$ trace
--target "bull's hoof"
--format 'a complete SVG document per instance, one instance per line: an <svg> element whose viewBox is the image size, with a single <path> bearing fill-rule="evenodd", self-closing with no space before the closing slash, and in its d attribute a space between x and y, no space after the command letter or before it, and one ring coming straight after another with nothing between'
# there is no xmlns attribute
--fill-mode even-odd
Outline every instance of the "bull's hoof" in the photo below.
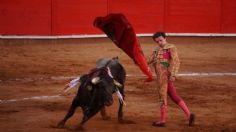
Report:
<svg viewBox="0 0 236 132"><path fill-rule="evenodd" d="M130 120L126 120L122 119L123 120L118 120L120 124L137 124L135 122Z"/></svg>
<svg viewBox="0 0 236 132"><path fill-rule="evenodd" d="M57 128L65 128L65 123L64 122L60 122L57 124Z"/></svg>

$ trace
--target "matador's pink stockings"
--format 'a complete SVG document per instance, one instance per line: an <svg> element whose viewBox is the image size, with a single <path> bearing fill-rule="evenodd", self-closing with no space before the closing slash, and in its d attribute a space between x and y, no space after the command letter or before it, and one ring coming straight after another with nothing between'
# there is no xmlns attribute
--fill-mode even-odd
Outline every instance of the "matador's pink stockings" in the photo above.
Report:
<svg viewBox="0 0 236 132"><path fill-rule="evenodd" d="M172 81L168 81L168 91L167 89L168 93L168 94L173 101L178 105L179 105L181 109L185 112L187 118L188 120L190 116L190 112L188 108L183 100L184 99L182 99L177 95L176 90L174 86Z"/></svg>

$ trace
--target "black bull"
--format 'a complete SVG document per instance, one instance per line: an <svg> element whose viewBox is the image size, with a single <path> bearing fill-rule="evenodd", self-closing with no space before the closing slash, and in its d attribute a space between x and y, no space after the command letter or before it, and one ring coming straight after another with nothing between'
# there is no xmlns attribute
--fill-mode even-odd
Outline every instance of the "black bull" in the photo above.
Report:
<svg viewBox="0 0 236 132"><path fill-rule="evenodd" d="M124 96L124 86L126 74L125 70L122 65L118 62L118 58L114 58L110 60L106 59L101 59L97 61L96 68L92 70L91 71L90 73L85 75L82 79L77 94L73 100L69 110L63 120L59 122L58 127L64 127L64 126L66 122L74 113L77 107L81 107L83 112L83 117L81 122L80 123L79 127L82 128L82 125L87 121L93 116L100 111L103 119L107 119L110 118L106 115L105 106L109 106L113 103L113 99L112 95L118 88L123 98ZM123 102L119 100L118 117L118 121L122 123L123 117ZM113 77L113 80L108 74L106 66L107 68L108 66ZM118 82L122 85L121 87L117 87L114 82L115 79ZM95 82L95 84L93 79L97 77L101 78Z"/></svg>

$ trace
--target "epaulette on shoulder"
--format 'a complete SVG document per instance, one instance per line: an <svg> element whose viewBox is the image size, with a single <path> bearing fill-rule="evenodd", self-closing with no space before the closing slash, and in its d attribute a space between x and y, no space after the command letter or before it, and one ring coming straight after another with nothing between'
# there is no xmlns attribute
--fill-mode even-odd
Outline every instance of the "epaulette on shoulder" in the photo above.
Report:
<svg viewBox="0 0 236 132"><path fill-rule="evenodd" d="M167 49L174 48L176 46L173 44L167 43L164 47L163 49Z"/></svg>

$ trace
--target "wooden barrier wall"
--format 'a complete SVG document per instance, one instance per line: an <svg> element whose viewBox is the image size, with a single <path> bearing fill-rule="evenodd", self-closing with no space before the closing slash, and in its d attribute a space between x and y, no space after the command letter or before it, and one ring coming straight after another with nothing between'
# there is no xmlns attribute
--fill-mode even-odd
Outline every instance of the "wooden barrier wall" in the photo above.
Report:
<svg viewBox="0 0 236 132"><path fill-rule="evenodd" d="M171 33L236 33L236 0L157 0L83 0L10 0L0 0L0 35L72 35L95 34L103 34L99 30L93 27L93 19L98 16L103 16L110 13L124 13L135 28L136 33L152 33L156 31L161 30Z"/></svg>

